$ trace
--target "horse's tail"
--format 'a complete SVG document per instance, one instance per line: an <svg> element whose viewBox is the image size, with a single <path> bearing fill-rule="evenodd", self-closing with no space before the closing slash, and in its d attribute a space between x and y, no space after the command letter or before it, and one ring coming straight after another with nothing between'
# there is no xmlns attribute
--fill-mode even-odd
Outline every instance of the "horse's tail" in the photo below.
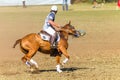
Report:
<svg viewBox="0 0 120 80"><path fill-rule="evenodd" d="M14 49L16 45L21 42L22 39L18 39L18 41L17 39L13 46Z"/></svg>

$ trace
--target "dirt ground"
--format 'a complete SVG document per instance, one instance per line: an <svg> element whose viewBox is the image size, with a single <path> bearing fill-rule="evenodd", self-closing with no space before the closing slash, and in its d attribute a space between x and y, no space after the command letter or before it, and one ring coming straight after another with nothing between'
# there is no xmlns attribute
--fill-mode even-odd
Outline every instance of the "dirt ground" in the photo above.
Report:
<svg viewBox="0 0 120 80"><path fill-rule="evenodd" d="M39 18L38 16L34 17L35 18L29 17L33 14L28 10L24 12L30 12L31 14L31 15L26 16L22 16L22 11L19 11L13 12L14 7L8 11L7 10L9 9L5 8L4 7L3 13L1 10L0 13L0 63L0 80L119 80L120 78L120 50L120 35L119 37L120 31L120 22L119 24L120 19L116 18L115 16L114 20L110 19L112 20L107 19L103 22L100 23L103 25L99 25L98 21L94 22L90 22L86 25L90 27L81 27L88 33L84 36L79 38L75 38L69 37L69 47L68 51L71 57L69 61L65 66L65 68L63 68L63 73L59 74L55 71L55 65L56 67L55 58L53 58L48 55L42 54L39 52L32 58L37 61L39 65L39 73L33 74L29 73L26 65L22 63L21 58L23 55L20 51L18 45L14 50L12 47L15 41L20 38L29 33L33 32L37 32L42 24L38 24L38 20ZM78 25L79 21L78 23L74 21L76 19L73 19L73 24L74 24ZM98 27L99 26L103 26L110 25L106 27ZM64 58L64 57L63 55L61 62ZM19 19L16 17L21 16ZM16 13L20 13L17 16ZM35 15L40 15L36 13L35 13ZM36 25L36 28L32 27ZM113 22L115 21L113 20L117 21L119 22ZM17 8L19 9L21 10L21 8ZM24 19L20 18L24 17ZM84 25L84 21L83 19L83 23ZM6 13L9 12L9 14ZM48 12L44 13L47 14L47 13ZM107 18L112 18L110 17L109 17ZM61 22L62 23L65 21Z"/></svg>

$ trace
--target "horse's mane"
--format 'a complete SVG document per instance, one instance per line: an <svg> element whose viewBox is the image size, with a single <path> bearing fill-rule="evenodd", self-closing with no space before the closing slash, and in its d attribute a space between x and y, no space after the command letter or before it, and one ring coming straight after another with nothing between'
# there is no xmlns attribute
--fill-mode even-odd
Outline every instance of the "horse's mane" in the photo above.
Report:
<svg viewBox="0 0 120 80"><path fill-rule="evenodd" d="M66 39L67 36L68 38L68 34L67 31L60 31L60 37L64 39ZM66 30L68 25L70 24L67 24L63 26L62 29ZM67 35L65 35L66 33Z"/></svg>

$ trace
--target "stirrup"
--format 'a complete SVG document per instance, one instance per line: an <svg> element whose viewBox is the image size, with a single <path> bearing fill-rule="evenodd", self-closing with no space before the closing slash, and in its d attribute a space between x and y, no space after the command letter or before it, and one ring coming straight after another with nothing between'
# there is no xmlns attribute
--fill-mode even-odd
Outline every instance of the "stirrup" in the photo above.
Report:
<svg viewBox="0 0 120 80"><path fill-rule="evenodd" d="M50 45L51 49L56 49L57 47L57 43L55 41L52 45L51 43L51 47Z"/></svg>
<svg viewBox="0 0 120 80"><path fill-rule="evenodd" d="M56 49L57 47L57 45L51 45L51 47L50 45L51 49Z"/></svg>

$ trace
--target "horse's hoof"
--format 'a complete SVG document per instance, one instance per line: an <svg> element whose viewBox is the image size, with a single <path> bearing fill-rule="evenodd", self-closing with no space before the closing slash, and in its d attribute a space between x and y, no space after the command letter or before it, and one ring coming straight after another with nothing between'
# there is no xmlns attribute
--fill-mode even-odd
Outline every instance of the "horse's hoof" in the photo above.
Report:
<svg viewBox="0 0 120 80"><path fill-rule="evenodd" d="M63 63L62 62L61 67L64 68L65 63Z"/></svg>
<svg viewBox="0 0 120 80"><path fill-rule="evenodd" d="M32 72L40 70L36 67L32 67L34 66L30 67L30 71Z"/></svg>
<svg viewBox="0 0 120 80"><path fill-rule="evenodd" d="M60 70L56 72L61 73L62 73L62 70Z"/></svg>
<svg viewBox="0 0 120 80"><path fill-rule="evenodd" d="M34 72L34 69L32 68L29 69L31 70L29 71Z"/></svg>
<svg viewBox="0 0 120 80"><path fill-rule="evenodd" d="M38 74L39 72L38 67L37 69L35 68L30 68L30 71L29 72L33 74Z"/></svg>

